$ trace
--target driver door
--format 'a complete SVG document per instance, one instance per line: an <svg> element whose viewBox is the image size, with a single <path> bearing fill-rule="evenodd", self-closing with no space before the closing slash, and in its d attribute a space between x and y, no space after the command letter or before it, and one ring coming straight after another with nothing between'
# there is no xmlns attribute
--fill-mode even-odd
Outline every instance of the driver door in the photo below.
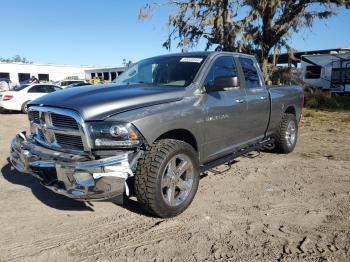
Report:
<svg viewBox="0 0 350 262"><path fill-rule="evenodd" d="M205 143L203 149L203 158L204 162L207 162L233 152L236 147L246 139L246 131L244 128L246 119L245 116L247 112L246 92L244 88L239 86L237 87L225 88L225 90L219 91L214 91L214 83L216 78L229 77L238 77L237 68L233 56L219 56L212 64L207 76L204 84L206 89L206 93L203 101L206 116L204 120L205 134Z"/></svg>

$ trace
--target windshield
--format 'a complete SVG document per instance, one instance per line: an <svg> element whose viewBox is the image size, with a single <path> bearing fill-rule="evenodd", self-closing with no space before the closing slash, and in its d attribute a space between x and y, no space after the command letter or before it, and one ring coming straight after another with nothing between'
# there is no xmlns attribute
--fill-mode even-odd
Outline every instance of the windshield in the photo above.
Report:
<svg viewBox="0 0 350 262"><path fill-rule="evenodd" d="M193 80L204 61L206 56L166 56L161 57L157 57L143 60L135 64L128 69L112 82L120 85L141 83L144 84L148 84L162 86L179 86L184 87L189 85Z"/></svg>
<svg viewBox="0 0 350 262"><path fill-rule="evenodd" d="M19 91L24 89L25 88L29 86L29 84L23 84L19 86L14 89L15 91Z"/></svg>

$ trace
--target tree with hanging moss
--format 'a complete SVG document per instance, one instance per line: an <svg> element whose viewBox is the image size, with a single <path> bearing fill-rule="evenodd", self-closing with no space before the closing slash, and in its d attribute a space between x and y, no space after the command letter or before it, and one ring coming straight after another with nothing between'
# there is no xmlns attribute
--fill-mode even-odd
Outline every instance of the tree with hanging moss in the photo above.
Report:
<svg viewBox="0 0 350 262"><path fill-rule="evenodd" d="M174 0L165 0L150 4L148 4L139 11L139 18L144 19L151 16L155 10L165 5L174 7L174 13L168 15L169 34L163 45L167 50L172 47L173 41L180 48L185 51L197 45L201 41L206 41L206 50L213 48L217 50L242 52L256 55L266 78L269 74L269 56L278 54L283 49L287 49L292 57L293 50L289 43L293 34L304 28L311 28L316 19L328 19L337 14L340 8L350 9L350 0L323 0L319 1L309 0L284 1L278 0L250 0Z"/></svg>

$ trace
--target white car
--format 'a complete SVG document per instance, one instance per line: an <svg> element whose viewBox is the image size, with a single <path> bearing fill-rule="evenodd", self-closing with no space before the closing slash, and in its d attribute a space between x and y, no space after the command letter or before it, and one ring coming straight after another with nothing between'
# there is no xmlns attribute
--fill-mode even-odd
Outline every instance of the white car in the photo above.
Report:
<svg viewBox="0 0 350 262"><path fill-rule="evenodd" d="M55 85L49 84L24 84L11 91L0 92L0 108L8 110L23 111L21 112L27 113L26 105L31 101L40 97L44 95L55 91L62 90L61 87Z"/></svg>

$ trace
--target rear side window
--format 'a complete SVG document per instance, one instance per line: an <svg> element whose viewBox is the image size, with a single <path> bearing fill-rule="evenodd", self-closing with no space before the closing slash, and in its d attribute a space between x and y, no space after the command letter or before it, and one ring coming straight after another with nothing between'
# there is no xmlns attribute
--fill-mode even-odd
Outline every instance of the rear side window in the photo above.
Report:
<svg viewBox="0 0 350 262"><path fill-rule="evenodd" d="M208 74L205 82L207 87L208 86L213 86L214 84L214 80L218 77L236 77L237 73L236 66L234 62L233 57L225 56L224 57L220 57L216 59L210 70Z"/></svg>
<svg viewBox="0 0 350 262"><path fill-rule="evenodd" d="M240 57L239 60L245 77L246 87L249 88L255 88L260 87L262 86L256 66L253 60L249 58L244 57Z"/></svg>
<svg viewBox="0 0 350 262"><path fill-rule="evenodd" d="M28 93L46 93L46 90L44 86L40 85L36 85L32 87L28 90Z"/></svg>
<svg viewBox="0 0 350 262"><path fill-rule="evenodd" d="M44 86L45 90L45 93L50 93L55 91L55 88L53 86L47 85L48 86Z"/></svg>

